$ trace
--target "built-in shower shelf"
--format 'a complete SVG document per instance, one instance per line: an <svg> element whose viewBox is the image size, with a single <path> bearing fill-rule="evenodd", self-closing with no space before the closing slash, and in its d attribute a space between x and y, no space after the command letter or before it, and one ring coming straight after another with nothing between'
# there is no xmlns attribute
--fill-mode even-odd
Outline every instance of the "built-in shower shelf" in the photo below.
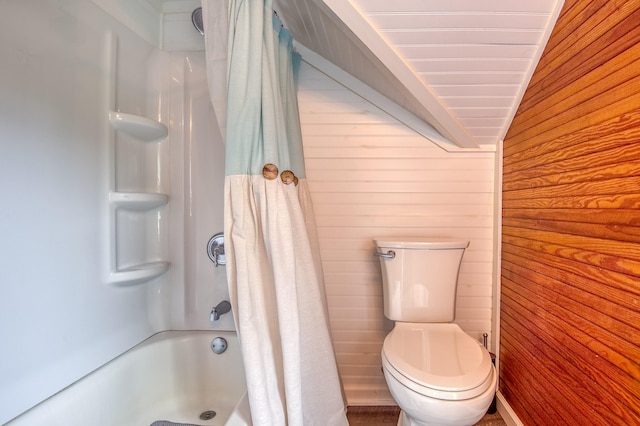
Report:
<svg viewBox="0 0 640 426"><path fill-rule="evenodd" d="M158 261L134 266L129 268L119 270L111 272L109 278L110 283L118 285L133 285L145 282L164 274L168 270L170 263L166 261Z"/></svg>
<svg viewBox="0 0 640 426"><path fill-rule="evenodd" d="M158 217L153 211L167 205L169 198L168 194L152 193L109 192L109 201L114 212L111 242L111 251L112 255L111 266L107 279L110 283L121 286L128 286L143 283L164 274L168 270L170 263L164 260L156 260L159 253L152 248L155 244L146 240L144 231L140 231L146 226L157 226L150 221L157 221ZM137 246L137 256L131 254L130 250ZM151 241L157 241L158 233L151 237ZM119 262L118 256L124 256ZM121 255L120 248L125 248ZM147 216L148 212L152 212L151 216ZM146 258L154 261L145 261ZM117 225L122 221L123 225Z"/></svg>
<svg viewBox="0 0 640 426"><path fill-rule="evenodd" d="M147 193L111 192L109 195L109 201L114 207L126 210L135 211L146 211L166 205L170 197L167 194Z"/></svg>
<svg viewBox="0 0 640 426"><path fill-rule="evenodd" d="M166 138L168 134L168 128L163 124L157 121L138 115L119 112L109 112L109 118L110 122L114 129L125 133L139 140L147 142L155 142Z"/></svg>
<svg viewBox="0 0 640 426"><path fill-rule="evenodd" d="M110 130L104 133L107 138L108 156L106 160L108 173L105 196L108 212L108 225L105 229L104 281L114 286L125 287L145 283L165 274L170 268L168 242L168 224L165 209L169 202L169 195L165 194L166 172L162 175L168 160L168 149L164 146L169 134L167 126L158 121L139 114L118 111L140 111L144 109L144 98L136 100L134 96L122 97L123 104L117 103L118 81L118 41L115 34L110 33L107 42L106 66L109 78L105 78L105 91L107 98L103 117Z"/></svg>

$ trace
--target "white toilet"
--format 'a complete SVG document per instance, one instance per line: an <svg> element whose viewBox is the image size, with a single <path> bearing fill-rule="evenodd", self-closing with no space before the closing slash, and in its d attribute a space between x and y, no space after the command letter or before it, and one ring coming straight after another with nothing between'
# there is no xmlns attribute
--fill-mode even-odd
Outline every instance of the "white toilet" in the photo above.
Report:
<svg viewBox="0 0 640 426"><path fill-rule="evenodd" d="M483 417L492 402L497 386L497 375L489 353L480 343L462 331L457 324L453 325L458 274L463 254L470 242L438 239L414 239L405 238L397 240L375 238L376 254L380 258L383 282L384 315L395 322L393 330L385 338L382 351L382 363L384 375L392 395L402 411L398 426L429 425L473 425Z"/></svg>

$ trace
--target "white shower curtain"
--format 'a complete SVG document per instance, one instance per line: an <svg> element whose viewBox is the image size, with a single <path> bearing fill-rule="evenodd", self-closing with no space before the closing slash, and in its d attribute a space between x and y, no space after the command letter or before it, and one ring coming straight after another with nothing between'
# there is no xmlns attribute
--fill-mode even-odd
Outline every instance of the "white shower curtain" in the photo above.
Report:
<svg viewBox="0 0 640 426"><path fill-rule="evenodd" d="M244 359L252 417L255 425L275 426L280 425L347 425L344 405L330 333L320 258L313 213L305 175L295 81L300 57L293 50L291 36L273 13L271 0L230 0L228 4L229 27L228 40L226 176L225 183L225 244L228 282Z"/></svg>

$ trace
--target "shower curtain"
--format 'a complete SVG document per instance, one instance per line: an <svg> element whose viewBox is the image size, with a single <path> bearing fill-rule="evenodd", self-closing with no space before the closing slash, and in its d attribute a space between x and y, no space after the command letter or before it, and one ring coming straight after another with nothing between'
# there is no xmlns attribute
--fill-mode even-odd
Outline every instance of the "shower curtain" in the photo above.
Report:
<svg viewBox="0 0 640 426"><path fill-rule="evenodd" d="M229 0L227 12L229 17L226 121L225 244L229 289L243 354L253 425L347 425L343 399L330 335L320 257L312 207L305 174L296 90L296 76L300 59L292 46L292 37L272 10L272 0Z"/></svg>

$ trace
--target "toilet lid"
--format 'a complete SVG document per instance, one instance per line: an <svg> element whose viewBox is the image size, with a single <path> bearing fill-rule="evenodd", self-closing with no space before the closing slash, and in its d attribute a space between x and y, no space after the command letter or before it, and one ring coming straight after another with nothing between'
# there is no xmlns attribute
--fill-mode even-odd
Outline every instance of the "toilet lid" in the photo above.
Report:
<svg viewBox="0 0 640 426"><path fill-rule="evenodd" d="M446 323L427 324L413 323L396 323L395 327L385 339L382 352L384 357L393 368L407 379L422 386L445 392L461 392L475 388L488 383L492 370L491 358L487 350L476 341L460 329L458 325ZM477 389L480 393L485 389Z"/></svg>

